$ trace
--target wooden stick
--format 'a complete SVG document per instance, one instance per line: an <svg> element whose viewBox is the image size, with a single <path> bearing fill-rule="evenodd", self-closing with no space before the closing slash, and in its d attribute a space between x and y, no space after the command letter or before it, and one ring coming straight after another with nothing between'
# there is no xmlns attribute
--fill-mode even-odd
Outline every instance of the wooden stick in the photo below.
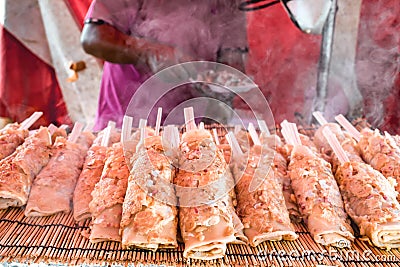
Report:
<svg viewBox="0 0 400 267"><path fill-rule="evenodd" d="M205 128L204 122L200 122L199 125L199 129L200 129L204 130Z"/></svg>
<svg viewBox="0 0 400 267"><path fill-rule="evenodd" d="M237 140L233 132L229 131L225 136L232 150L234 158L243 156L243 153Z"/></svg>
<svg viewBox="0 0 400 267"><path fill-rule="evenodd" d="M194 112L193 107L189 107L184 109L184 115L185 119L186 131L194 130L197 129L194 119Z"/></svg>
<svg viewBox="0 0 400 267"><path fill-rule="evenodd" d="M53 124L52 123L47 127L50 133L50 135L53 135L54 133L57 129L57 127Z"/></svg>
<svg viewBox="0 0 400 267"><path fill-rule="evenodd" d="M133 118L129 116L124 116L123 121L121 137L121 142L122 144L129 140L131 135L132 127Z"/></svg>
<svg viewBox="0 0 400 267"><path fill-rule="evenodd" d="M294 143L295 141L294 145L302 145L299 133L298 132L297 127L295 123L288 123L289 126L291 130L292 134L294 138Z"/></svg>
<svg viewBox="0 0 400 267"><path fill-rule="evenodd" d="M295 123L289 123L288 121L284 120L281 124L282 129L281 131L283 136L287 143L293 145L293 146L300 145L301 145L301 140L298 132L297 127Z"/></svg>
<svg viewBox="0 0 400 267"><path fill-rule="evenodd" d="M74 143L78 140L79 136L83 130L84 124L79 122L75 122L74 126L71 133L70 134L68 138L68 141Z"/></svg>
<svg viewBox="0 0 400 267"><path fill-rule="evenodd" d="M147 120L143 119L140 119L139 124L139 128L141 132L140 133L140 142L143 142L144 140L147 136L146 125L147 127Z"/></svg>
<svg viewBox="0 0 400 267"><path fill-rule="evenodd" d="M261 146L261 142L255 129L253 123L249 123L248 128L248 130L253 141L254 145L256 145Z"/></svg>
<svg viewBox="0 0 400 267"><path fill-rule="evenodd" d="M161 122L162 116L162 107L159 107L158 109L156 122L155 131L155 136L158 136L159 134Z"/></svg>
<svg viewBox="0 0 400 267"><path fill-rule="evenodd" d="M140 119L138 128L141 129L146 127L147 125L147 120L145 119Z"/></svg>
<svg viewBox="0 0 400 267"><path fill-rule="evenodd" d="M340 114L336 116L335 119L348 133L358 142L360 140L361 136L360 132L341 114Z"/></svg>
<svg viewBox="0 0 400 267"><path fill-rule="evenodd" d="M108 122L107 126L111 126L113 130L114 128L115 130L116 124L116 122L114 121L110 121L112 120L108 121Z"/></svg>
<svg viewBox="0 0 400 267"><path fill-rule="evenodd" d="M316 111L314 112L313 113L314 118L318 121L318 122L321 126L327 124L328 122L324 117L322 113L318 111Z"/></svg>
<svg viewBox="0 0 400 267"><path fill-rule="evenodd" d="M340 144L337 138L331 131L329 128L325 128L324 130L323 128L323 134L327 140L329 144L338 158L341 164L344 164L345 162L349 162L349 158Z"/></svg>
<svg viewBox="0 0 400 267"><path fill-rule="evenodd" d="M235 125L234 128L234 134L238 134L242 128L241 125Z"/></svg>
<svg viewBox="0 0 400 267"><path fill-rule="evenodd" d="M261 132L266 133L264 134L270 135L270 132L265 121L263 120L257 120L258 122L259 127Z"/></svg>
<svg viewBox="0 0 400 267"><path fill-rule="evenodd" d="M164 128L164 129L162 137L166 139L170 145L170 148L173 149L177 149L179 146L180 142L180 138L179 131L177 127L173 125L169 125Z"/></svg>
<svg viewBox="0 0 400 267"><path fill-rule="evenodd" d="M212 130L214 138L216 145L220 145L218 134L216 129L214 127Z"/></svg>
<svg viewBox="0 0 400 267"><path fill-rule="evenodd" d="M109 125L105 130L102 138L101 145L101 146L106 147L110 146L109 145L109 142L111 134L114 128L113 129L112 125Z"/></svg>
<svg viewBox="0 0 400 267"><path fill-rule="evenodd" d="M43 115L43 112L34 112L30 117L26 119L20 124L20 128L23 129L27 130L28 129Z"/></svg>
<svg viewBox="0 0 400 267"><path fill-rule="evenodd" d="M69 128L69 125L65 124L63 124L58 128L66 130ZM85 127L85 129L86 129L86 128Z"/></svg>
<svg viewBox="0 0 400 267"><path fill-rule="evenodd" d="M291 145L294 145L294 143L292 139L292 137L288 128L288 122L285 120L281 122L281 132L286 142L287 143Z"/></svg>

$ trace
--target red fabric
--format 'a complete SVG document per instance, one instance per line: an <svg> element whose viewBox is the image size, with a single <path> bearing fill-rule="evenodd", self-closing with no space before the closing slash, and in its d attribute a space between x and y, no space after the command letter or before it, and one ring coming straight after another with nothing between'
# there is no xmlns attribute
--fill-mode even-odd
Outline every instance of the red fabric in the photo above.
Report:
<svg viewBox="0 0 400 267"><path fill-rule="evenodd" d="M85 16L90 5L92 1L93 0L65 0L67 4L77 23L80 27L82 29Z"/></svg>
<svg viewBox="0 0 400 267"><path fill-rule="evenodd" d="M248 74L253 77L266 97L272 110L276 122L278 123L285 119L295 122L295 116L303 116L310 112L315 91L321 37L316 35L309 35L302 32L293 25L284 9L281 5L276 5L272 7L248 13L248 21L249 57L247 69Z"/></svg>
<svg viewBox="0 0 400 267"><path fill-rule="evenodd" d="M15 121L22 121L36 111L43 111L44 115L41 118L33 127L34 128L40 125L47 125L51 123L58 125L65 123L70 124L71 122L57 81L55 72L53 68L38 58L25 47L11 34L0 24L0 116L9 118Z"/></svg>

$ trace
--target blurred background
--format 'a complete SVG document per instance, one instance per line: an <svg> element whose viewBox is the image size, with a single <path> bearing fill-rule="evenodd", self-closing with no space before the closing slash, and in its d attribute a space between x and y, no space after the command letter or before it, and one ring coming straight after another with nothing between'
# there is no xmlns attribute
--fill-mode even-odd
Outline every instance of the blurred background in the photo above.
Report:
<svg viewBox="0 0 400 267"><path fill-rule="evenodd" d="M59 124L69 124L78 120L90 123L95 119L102 71L102 62L84 52L80 43L80 37L85 15L92 0L0 0L0 115L3 121L20 121L27 117L34 111L41 110L45 114L36 125ZM395 133L400 133L400 6L398 0L339 0L336 18L330 66L325 110L324 114L329 121L339 112L351 118L365 117L373 126ZM245 73L250 76L259 87L270 105L276 124L285 119L304 124L309 124L315 99L322 38L320 34L308 34L298 29L292 22L282 5L274 5L270 7L246 13L246 23L249 53L246 59ZM233 99L233 107L238 110L245 109L239 99Z"/></svg>

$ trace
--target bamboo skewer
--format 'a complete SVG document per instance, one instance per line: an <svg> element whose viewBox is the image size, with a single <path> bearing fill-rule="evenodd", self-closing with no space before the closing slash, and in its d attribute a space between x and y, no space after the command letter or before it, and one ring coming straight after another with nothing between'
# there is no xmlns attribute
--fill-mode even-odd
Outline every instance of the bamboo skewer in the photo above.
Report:
<svg viewBox="0 0 400 267"><path fill-rule="evenodd" d="M338 158L341 164L344 164L345 162L349 162L349 159L346 153L340 144L338 140L335 135L331 132L329 128L325 128L323 131L323 133L329 144L332 148L334 152Z"/></svg>
<svg viewBox="0 0 400 267"><path fill-rule="evenodd" d="M142 143L147 136L146 125L147 127L147 120L143 119L140 119L139 123L140 135L140 142L138 143Z"/></svg>
<svg viewBox="0 0 400 267"><path fill-rule="evenodd" d="M293 146L300 145L301 145L301 140L299 134L297 130L296 124L292 123L290 123L285 120L281 123L282 131L281 131L283 136L287 143L293 145Z"/></svg>
<svg viewBox="0 0 400 267"><path fill-rule="evenodd" d="M235 125L234 128L234 133L235 135L239 133L240 132L242 128L241 125Z"/></svg>
<svg viewBox="0 0 400 267"><path fill-rule="evenodd" d="M313 112L314 119L315 118L318 122L321 126L327 124L328 122L324 117L320 111L317 111Z"/></svg>
<svg viewBox="0 0 400 267"><path fill-rule="evenodd" d="M161 122L162 116L162 109L160 106L158 109L156 122L155 131L155 136L158 136L159 134Z"/></svg>
<svg viewBox="0 0 400 267"><path fill-rule="evenodd" d="M107 125L108 126L112 126L110 127L115 128L116 127L116 123L117 122L113 121L110 120Z"/></svg>
<svg viewBox="0 0 400 267"><path fill-rule="evenodd" d="M145 119L140 119L139 124L139 129L145 128L147 125L147 120Z"/></svg>
<svg viewBox="0 0 400 267"><path fill-rule="evenodd" d="M31 116L22 122L20 126L21 129L26 129L26 130L30 128L43 114L43 112L34 112Z"/></svg>
<svg viewBox="0 0 400 267"><path fill-rule="evenodd" d="M204 122L200 122L199 125L199 129L205 130L203 129L205 129Z"/></svg>
<svg viewBox="0 0 400 267"><path fill-rule="evenodd" d="M184 109L184 115L185 121L186 131L194 130L197 129L194 118L194 112L193 107L189 107Z"/></svg>
<svg viewBox="0 0 400 267"><path fill-rule="evenodd" d="M101 146L106 147L110 146L109 145L109 142L111 134L114 129L115 128L111 125L109 125L104 132L104 134L101 141Z"/></svg>
<svg viewBox="0 0 400 267"><path fill-rule="evenodd" d="M270 132L265 121L263 120L257 120L259 127L260 131L263 133L264 133L269 136L270 134Z"/></svg>
<svg viewBox="0 0 400 267"><path fill-rule="evenodd" d="M217 130L214 128L212 130L214 139L217 146L221 145L220 144L220 142L218 136Z"/></svg>
<svg viewBox="0 0 400 267"><path fill-rule="evenodd" d="M243 153L237 140L233 132L230 131L226 136L226 138L228 142L231 147L233 156L233 158L239 158L243 156Z"/></svg>
<svg viewBox="0 0 400 267"><path fill-rule="evenodd" d="M82 123L78 122L77 121L74 125L74 128L73 128L71 133L68 138L68 141L72 143L74 143L78 140L79 136L81 133L83 129L84 125Z"/></svg>
<svg viewBox="0 0 400 267"><path fill-rule="evenodd" d="M291 145L293 145L295 144L291 141L293 140L287 125L288 123L288 121L284 120L283 122L282 120L281 127L281 131L282 135L284 138L286 142L287 143Z"/></svg>
<svg viewBox="0 0 400 267"><path fill-rule="evenodd" d="M177 127L172 125L167 125L169 126L166 126L163 132L163 138L168 141L169 147L169 149L178 149L180 141L179 131Z"/></svg>
<svg viewBox="0 0 400 267"><path fill-rule="evenodd" d="M51 136L52 135L53 135L56 130L57 130L57 127L53 124L52 123L47 127Z"/></svg>
<svg viewBox="0 0 400 267"><path fill-rule="evenodd" d="M259 146L261 146L261 143L257 133L253 124L251 123L249 123L248 128L249 133L253 141L254 145Z"/></svg>
<svg viewBox="0 0 400 267"><path fill-rule="evenodd" d="M359 131L341 114L340 114L336 116L335 119L348 133L358 142L360 141L361 135Z"/></svg>
<svg viewBox="0 0 400 267"><path fill-rule="evenodd" d="M129 116L124 116L123 121L121 137L121 143L123 144L129 140L131 135L132 127L133 118Z"/></svg>
<svg viewBox="0 0 400 267"><path fill-rule="evenodd" d="M291 130L293 138L294 138L294 145L299 145L303 144L301 142L300 136L298 132L296 124L292 123L290 123L288 124Z"/></svg>

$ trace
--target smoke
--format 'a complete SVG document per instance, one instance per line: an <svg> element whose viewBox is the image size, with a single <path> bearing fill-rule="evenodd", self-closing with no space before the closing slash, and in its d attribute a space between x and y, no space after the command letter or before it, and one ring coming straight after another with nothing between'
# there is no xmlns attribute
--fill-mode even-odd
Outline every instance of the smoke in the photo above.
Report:
<svg viewBox="0 0 400 267"><path fill-rule="evenodd" d="M364 99L364 115L373 126L378 127L382 125L389 119L387 114L396 113L397 106L388 105L388 100L399 91L398 84L396 87L395 79L399 77L400 19L399 21L400 7L397 0L380 0L376 1L363 1L360 23L356 67L358 85Z"/></svg>

